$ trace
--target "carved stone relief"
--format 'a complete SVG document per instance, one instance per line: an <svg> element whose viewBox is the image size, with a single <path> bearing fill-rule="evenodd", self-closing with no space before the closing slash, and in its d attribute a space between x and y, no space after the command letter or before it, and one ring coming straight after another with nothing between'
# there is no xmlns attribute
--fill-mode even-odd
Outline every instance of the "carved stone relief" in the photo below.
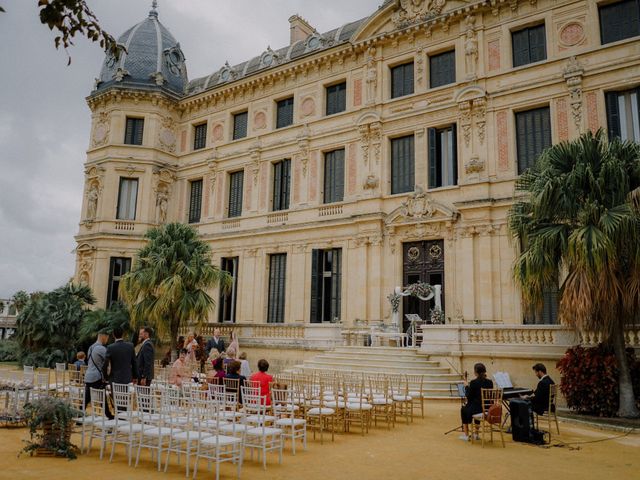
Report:
<svg viewBox="0 0 640 480"><path fill-rule="evenodd" d="M77 249L78 273L78 278L81 283L88 285L90 285L92 275L95 263L95 259L96 247L86 244L85 244Z"/></svg>
<svg viewBox="0 0 640 480"><path fill-rule="evenodd" d="M377 79L377 68L375 54L376 56L376 48L369 48L367 56L366 79L366 104L371 105L375 103L378 82Z"/></svg>
<svg viewBox="0 0 640 480"><path fill-rule="evenodd" d="M564 76L570 95L570 103L573 120L578 131L581 131L583 103L582 98L582 80L584 73L584 69L576 57L572 56L567 63L564 69Z"/></svg>
<svg viewBox="0 0 640 480"><path fill-rule="evenodd" d="M155 168L153 174L153 189L156 195L156 214L155 212L156 223L162 224L167 223L169 202L171 194L172 186L176 178L171 170L164 168Z"/></svg>
<svg viewBox="0 0 640 480"><path fill-rule="evenodd" d="M300 160L302 167L302 173L304 178L306 178L308 169L309 153L310 148L309 139L310 133L309 129L306 124L301 134L297 137L297 141L299 150L298 155L298 159Z"/></svg>
<svg viewBox="0 0 640 480"><path fill-rule="evenodd" d="M401 206L401 211L404 217L416 219L419 219L432 217L435 212L435 208L431 196L424 192L421 187L416 187L415 192L409 196L409 197Z"/></svg>
<svg viewBox="0 0 640 480"><path fill-rule="evenodd" d="M266 113L263 111L259 111L255 114L254 119L254 129L257 130L261 130L266 128Z"/></svg>
<svg viewBox="0 0 640 480"><path fill-rule="evenodd" d="M215 142L222 141L224 136L224 128L222 124L218 123L213 126L212 133L212 137Z"/></svg>
<svg viewBox="0 0 640 480"><path fill-rule="evenodd" d="M302 117L308 117L314 115L316 110L315 100L311 97L307 97L302 101L301 106L301 113Z"/></svg>
<svg viewBox="0 0 640 480"><path fill-rule="evenodd" d="M392 22L396 28L401 28L433 18L441 13L446 3L446 0L396 0L396 10L392 15Z"/></svg>
<svg viewBox="0 0 640 480"><path fill-rule="evenodd" d="M460 121L459 121L462 132L465 145L468 149L471 139L471 101L463 101L458 104L460 116Z"/></svg>
<svg viewBox="0 0 640 480"><path fill-rule="evenodd" d="M85 194L87 198L85 217L84 223L87 228L91 228L93 223L97 216L99 199L103 189L103 182L105 170L103 167L91 167L85 171L85 181L86 189Z"/></svg>
<svg viewBox="0 0 640 480"><path fill-rule="evenodd" d="M175 153L176 147L176 143L177 139L175 131L175 123L171 117L163 117L161 121L161 127L158 136L158 141L161 148L171 153Z"/></svg>
<svg viewBox="0 0 640 480"><path fill-rule="evenodd" d="M92 147L98 147L103 145L107 143L109 136L110 131L111 117L109 113L103 111L98 114L92 137Z"/></svg>

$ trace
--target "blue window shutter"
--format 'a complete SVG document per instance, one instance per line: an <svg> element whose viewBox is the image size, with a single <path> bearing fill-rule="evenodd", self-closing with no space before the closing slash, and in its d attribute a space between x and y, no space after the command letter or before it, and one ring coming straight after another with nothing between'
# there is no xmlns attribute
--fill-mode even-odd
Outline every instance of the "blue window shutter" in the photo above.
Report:
<svg viewBox="0 0 640 480"><path fill-rule="evenodd" d="M544 60L547 58L546 51L546 46L545 25L543 24L529 29L529 37L530 59L532 63Z"/></svg>

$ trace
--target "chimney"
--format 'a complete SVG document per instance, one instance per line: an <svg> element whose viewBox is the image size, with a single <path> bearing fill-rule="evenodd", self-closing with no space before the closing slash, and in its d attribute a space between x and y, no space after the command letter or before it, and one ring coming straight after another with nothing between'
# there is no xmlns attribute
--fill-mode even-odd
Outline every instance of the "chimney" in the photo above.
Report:
<svg viewBox="0 0 640 480"><path fill-rule="evenodd" d="M290 28L290 44L306 39L312 34L316 31L308 22L297 14L295 14L289 18Z"/></svg>

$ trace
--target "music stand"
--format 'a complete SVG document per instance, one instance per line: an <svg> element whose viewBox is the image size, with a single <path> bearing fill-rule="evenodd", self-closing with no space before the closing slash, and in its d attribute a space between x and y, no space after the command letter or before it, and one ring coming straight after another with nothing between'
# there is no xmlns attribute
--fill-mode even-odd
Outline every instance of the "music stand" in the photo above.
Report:
<svg viewBox="0 0 640 480"><path fill-rule="evenodd" d="M460 398L461 406L465 405L466 395L466 391L465 387L463 383L451 383L449 386L451 397L456 397ZM461 431L464 432L463 426L461 423L460 425L444 433L444 435L457 431Z"/></svg>

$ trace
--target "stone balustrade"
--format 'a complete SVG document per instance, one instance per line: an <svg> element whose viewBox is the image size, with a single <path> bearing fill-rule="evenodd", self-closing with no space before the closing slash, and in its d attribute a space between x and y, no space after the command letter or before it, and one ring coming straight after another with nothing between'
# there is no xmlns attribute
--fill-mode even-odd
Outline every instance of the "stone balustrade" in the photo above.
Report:
<svg viewBox="0 0 640 480"><path fill-rule="evenodd" d="M200 328L191 329L208 338L212 336L214 329L219 328L223 336L229 338L232 331L236 333L242 346L287 348L314 349L321 350L330 349L342 343L341 330L339 325L331 324L277 324L238 323L234 324L208 324ZM184 327L180 334L185 335L191 330Z"/></svg>
<svg viewBox="0 0 640 480"><path fill-rule="evenodd" d="M488 325L484 326L472 325L422 325L422 340L421 351L428 354L436 355L451 354L455 356L474 355L484 355L492 357L529 357L533 355L542 358L560 358L568 348L575 345L595 346L602 340L599 335L579 332L567 327L556 325ZM626 344L640 349L640 326L628 328L625 333Z"/></svg>

